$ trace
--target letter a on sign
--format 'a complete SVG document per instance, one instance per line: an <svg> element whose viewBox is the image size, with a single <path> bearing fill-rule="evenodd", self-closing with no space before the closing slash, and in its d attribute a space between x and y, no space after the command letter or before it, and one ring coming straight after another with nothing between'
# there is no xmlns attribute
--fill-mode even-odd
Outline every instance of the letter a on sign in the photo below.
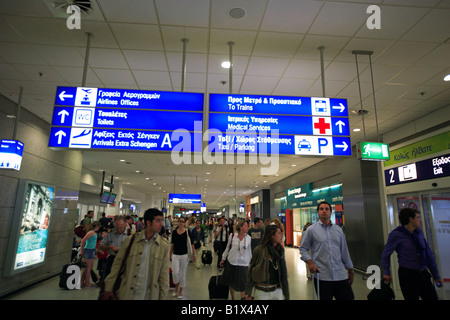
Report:
<svg viewBox="0 0 450 320"><path fill-rule="evenodd" d="M372 15L367 19L366 24L367 28L371 30L376 29L381 29L381 12L380 8L376 5L371 5L367 8L366 13L368 14L372 13Z"/></svg>
<svg viewBox="0 0 450 320"><path fill-rule="evenodd" d="M66 24L67 28L71 30L74 29L81 29L81 22L80 9L78 6L74 5L71 5L67 7L67 9L66 13L74 13L70 16L69 16L66 22Z"/></svg>

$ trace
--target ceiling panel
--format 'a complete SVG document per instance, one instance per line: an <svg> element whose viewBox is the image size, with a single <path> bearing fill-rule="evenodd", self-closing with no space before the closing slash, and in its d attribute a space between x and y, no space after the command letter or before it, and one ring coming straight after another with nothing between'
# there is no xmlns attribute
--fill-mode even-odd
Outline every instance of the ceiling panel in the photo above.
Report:
<svg viewBox="0 0 450 320"><path fill-rule="evenodd" d="M314 1L306 0L302 1L292 0L270 0L261 26L261 30L266 31L275 31L297 33L306 33L314 19L323 5L323 3L319 1Z"/></svg>
<svg viewBox="0 0 450 320"><path fill-rule="evenodd" d="M253 52L254 56L268 57L272 57L289 58L293 57L302 40L305 35L299 34L280 33L268 32L259 32L257 40Z"/></svg>
<svg viewBox="0 0 450 320"><path fill-rule="evenodd" d="M208 27L209 23L209 0L155 0L159 22L163 25L189 26L192 27Z"/></svg>
<svg viewBox="0 0 450 320"><path fill-rule="evenodd" d="M118 24L112 23L110 25L118 42L120 47L129 49L146 50L162 50L163 48L162 40L159 31L159 27L154 25L125 24Z"/></svg>
<svg viewBox="0 0 450 320"><path fill-rule="evenodd" d="M112 1L108 0L97 0L105 17L108 21L115 22L136 23L153 24L157 24L157 18L153 3L152 1L144 0L135 0L131 1L127 0L116 0Z"/></svg>
<svg viewBox="0 0 450 320"><path fill-rule="evenodd" d="M314 34L325 35L348 36L353 36L360 27L365 24L366 18L365 14L367 7L367 5L360 4L346 3L326 2L309 30L309 33Z"/></svg>

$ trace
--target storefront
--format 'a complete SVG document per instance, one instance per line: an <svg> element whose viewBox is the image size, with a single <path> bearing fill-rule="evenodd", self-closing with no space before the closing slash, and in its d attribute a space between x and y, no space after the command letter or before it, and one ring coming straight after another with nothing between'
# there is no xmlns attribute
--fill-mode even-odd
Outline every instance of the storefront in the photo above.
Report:
<svg viewBox="0 0 450 320"><path fill-rule="evenodd" d="M318 203L325 201L332 205L332 212L331 221L341 227L345 226L344 225L343 204L342 187L341 183L316 188L312 189L312 183L308 183L294 188L287 189L285 197L281 198L281 210L284 214L286 218L286 245L290 246L299 247L303 230L308 223L312 224L318 221L317 210Z"/></svg>

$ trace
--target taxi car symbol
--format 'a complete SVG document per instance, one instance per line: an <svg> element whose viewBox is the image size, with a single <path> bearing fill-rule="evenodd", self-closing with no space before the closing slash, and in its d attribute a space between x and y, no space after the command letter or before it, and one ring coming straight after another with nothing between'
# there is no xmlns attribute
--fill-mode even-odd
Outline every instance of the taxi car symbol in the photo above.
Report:
<svg viewBox="0 0 450 320"><path fill-rule="evenodd" d="M299 150L306 149L309 151L311 150L311 145L307 140L303 139L298 143L298 148Z"/></svg>

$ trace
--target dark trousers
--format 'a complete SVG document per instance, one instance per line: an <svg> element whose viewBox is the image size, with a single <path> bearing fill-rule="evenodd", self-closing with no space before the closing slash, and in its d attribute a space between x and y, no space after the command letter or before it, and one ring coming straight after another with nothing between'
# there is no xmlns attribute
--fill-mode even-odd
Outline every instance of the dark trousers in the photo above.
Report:
<svg viewBox="0 0 450 320"><path fill-rule="evenodd" d="M320 300L332 300L334 296L335 300L354 300L354 294L350 284L349 280L337 281L326 281L320 280L319 282L320 296ZM317 293L317 281L318 280L314 279L314 285Z"/></svg>
<svg viewBox="0 0 450 320"><path fill-rule="evenodd" d="M220 263L222 259L223 252L225 251L227 246L227 242L221 241L219 241L218 244L218 250L217 254L218 256L217 267L221 268L220 267Z"/></svg>
<svg viewBox="0 0 450 320"><path fill-rule="evenodd" d="M431 274L426 270L421 271L412 269L405 268L400 265L398 272L400 285L403 296L405 300L419 300L419 296L423 300L437 300L437 294L435 289L431 280Z"/></svg>
<svg viewBox="0 0 450 320"><path fill-rule="evenodd" d="M108 276L111 271L111 268L113 264L114 260L116 256L111 254L105 259L107 260L103 270L103 278L100 280L103 280Z"/></svg>

